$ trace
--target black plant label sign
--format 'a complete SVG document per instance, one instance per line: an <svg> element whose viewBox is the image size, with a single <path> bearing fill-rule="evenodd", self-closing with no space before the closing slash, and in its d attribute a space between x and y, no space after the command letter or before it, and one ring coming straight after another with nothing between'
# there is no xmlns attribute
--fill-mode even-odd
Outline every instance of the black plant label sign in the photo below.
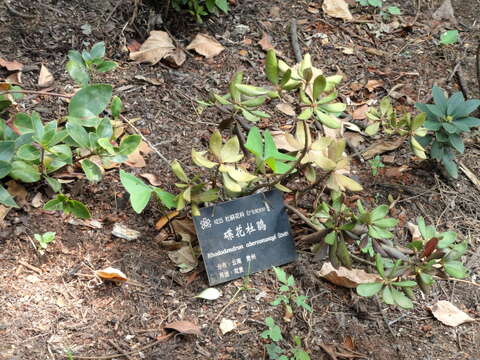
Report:
<svg viewBox="0 0 480 360"><path fill-rule="evenodd" d="M276 266L296 260L296 251L289 221L284 207L282 193L276 189L267 192L251 195L200 209L200 216L195 216L193 219L207 272L210 285L214 285L238 278Z"/></svg>

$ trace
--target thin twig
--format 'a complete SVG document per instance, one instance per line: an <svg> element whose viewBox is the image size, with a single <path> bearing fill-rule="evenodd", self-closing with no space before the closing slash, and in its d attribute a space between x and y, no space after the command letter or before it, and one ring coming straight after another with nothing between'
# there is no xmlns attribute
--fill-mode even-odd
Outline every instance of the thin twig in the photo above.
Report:
<svg viewBox="0 0 480 360"><path fill-rule="evenodd" d="M132 360L132 357L124 352L123 349L121 349L119 345L116 344L113 340L109 339L108 338L107 342L123 355L123 357L128 358L126 359Z"/></svg>
<svg viewBox="0 0 480 360"><path fill-rule="evenodd" d="M296 214L301 220L302 220L309 226L316 231L319 232L323 231L324 229L310 221L307 217L296 208L288 204L285 204L285 207Z"/></svg>
<svg viewBox="0 0 480 360"><path fill-rule="evenodd" d="M250 157L250 154L245 145L246 141L245 137L240 127L240 125L238 121L235 121L234 127L233 131L235 135L237 135L238 140L243 153L244 153L245 157L248 158Z"/></svg>
<svg viewBox="0 0 480 360"><path fill-rule="evenodd" d="M436 276L434 276L434 278L440 280L449 281L460 282L472 285L478 287L480 287L480 283L476 283L472 281L462 279L452 278L444 278Z"/></svg>
<svg viewBox="0 0 480 360"><path fill-rule="evenodd" d="M478 44L476 54L476 67L477 79L479 90L480 93L480 39L479 37Z"/></svg>
<svg viewBox="0 0 480 360"><path fill-rule="evenodd" d="M296 19L292 19L291 21L290 28L290 34L292 46L297 63L300 63L302 60L302 54L298 41L297 27L297 23Z"/></svg>
<svg viewBox="0 0 480 360"><path fill-rule="evenodd" d="M155 147L139 130L133 123L124 116L122 115L120 115L120 117L132 127L137 134L141 136L142 140L146 142L159 157L168 165L170 165L170 163L165 156L158 151Z"/></svg>
<svg viewBox="0 0 480 360"><path fill-rule="evenodd" d="M25 90L8 90L6 91L0 91L0 95L10 94L15 93L34 94L46 96L52 96L68 98L72 98L75 94L64 94L48 92L43 91Z"/></svg>

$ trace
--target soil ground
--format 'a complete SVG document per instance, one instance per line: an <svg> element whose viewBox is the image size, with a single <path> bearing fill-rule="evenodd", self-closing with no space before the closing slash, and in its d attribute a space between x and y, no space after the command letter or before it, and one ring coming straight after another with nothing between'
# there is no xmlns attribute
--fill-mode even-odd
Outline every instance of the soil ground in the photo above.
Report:
<svg viewBox="0 0 480 360"><path fill-rule="evenodd" d="M165 229L160 237L154 225L161 215L153 204L138 216L129 205L115 169L107 173L104 181L94 186L81 179L66 186L71 194L88 205L103 227L95 228L70 223L69 219L28 205L38 191L45 199L52 195L44 184L29 186L28 204L9 212L0 231L0 359L63 359L67 350L80 358L101 359L104 355L136 351L158 340L162 341L135 354L114 357L133 359L265 359L264 342L260 337L267 315L279 319L284 336L300 335L312 359L358 358L373 359L480 359L480 325L479 321L451 328L433 318L428 308L438 300L449 300L474 317L480 319L479 287L459 282L438 283L429 296L418 295L414 310L404 311L358 297L354 292L331 284L313 275L320 269L307 245L298 240L299 260L283 268L295 276L301 292L308 295L315 312L299 314L288 322L283 322L280 310L268 304L275 297L276 279L270 270L250 276L251 291L242 291L232 304L226 306L243 281L239 280L218 286L224 296L210 303L193 297L209 285L202 264L190 274L181 274L168 257L161 238L171 236ZM346 23L323 15L319 2L260 0L256 1L236 0L229 15L209 18L201 26L173 13L162 19L174 38L185 47L198 31L215 36L226 48L222 54L208 61L193 53L178 70L161 64L153 66L129 62L127 46L134 40L144 42L149 32L148 18L162 10L146 3L127 1L15 1L9 6L34 18L23 17L0 6L1 57L25 64L22 87L35 90L40 64L47 65L55 78L52 92L70 92L73 86L64 69L67 51L107 41L108 56L121 64L117 70L97 80L111 83L126 105L125 117L138 120L134 123L166 159L188 163L191 147L201 148L224 115L212 109L198 115L194 99L205 99L210 91L224 92L231 74L243 68L250 83L261 84L264 53L257 43L266 31L288 64L295 63L288 28L291 18L297 19L302 51L311 53L315 65L328 74L342 72L345 76L339 92L356 105L384 96L394 88L400 95L395 104L412 110L412 101L427 101L433 83L452 91L458 90L457 80L449 74L460 61L470 97L480 97L475 71L476 36L479 32L480 4L479 0L452 0L458 24L432 20L432 13L440 4L434 1L399 1L403 16L388 21L359 6L351 7L357 22ZM480 192L462 173L458 181L447 181L431 162L412 163L405 148L394 152L395 159L375 178L366 163L354 162L354 167L365 190L359 195L369 203L384 203L389 194L399 199L396 210L404 225L420 214L441 230L455 230L471 244L465 259L473 282L480 279ZM62 99L32 95L20 102L23 111L37 110L46 121L65 115L65 104ZM116 267L145 287L94 282L91 269ZM172 190L174 179L165 162L155 153L149 154L146 167L128 171L157 174L165 189ZM165 339L164 324L178 320L189 320L200 326L203 336L178 335ZM459 159L475 174L480 175L480 142L474 134L467 140L466 154ZM34 233L56 231L58 240L40 257L30 243ZM461 43L443 48L436 43L440 32L452 26L461 31ZM110 235L116 221L141 232L140 239L129 242ZM261 123L261 127L288 128L291 118L278 116ZM236 321L239 327L224 336L217 327L222 317ZM291 218L297 239L308 231L292 214ZM382 85L370 90L364 88L368 80L380 80ZM140 79L139 75L159 81L157 87ZM407 233L399 229L398 239L407 239ZM343 48L354 48L353 54L346 54ZM399 175L398 168L404 165L406 170ZM379 50L375 56L368 48Z"/></svg>

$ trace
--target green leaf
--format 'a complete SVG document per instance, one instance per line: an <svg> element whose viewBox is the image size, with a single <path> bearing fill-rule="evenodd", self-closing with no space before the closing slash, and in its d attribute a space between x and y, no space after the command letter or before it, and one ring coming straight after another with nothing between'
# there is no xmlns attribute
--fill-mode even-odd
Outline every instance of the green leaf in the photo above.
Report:
<svg viewBox="0 0 480 360"><path fill-rule="evenodd" d="M337 236L336 231L332 231L326 235L324 239L325 243L329 244L330 245L334 245L334 244L337 240Z"/></svg>
<svg viewBox="0 0 480 360"><path fill-rule="evenodd" d="M277 61L275 50L271 49L267 51L265 63L265 71L267 78L272 84L277 85L279 81L278 66L278 59Z"/></svg>
<svg viewBox="0 0 480 360"><path fill-rule="evenodd" d="M401 9L396 6L389 6L387 9L388 12L392 15L401 15Z"/></svg>
<svg viewBox="0 0 480 360"><path fill-rule="evenodd" d="M458 152L463 153L464 151L464 144L462 138L458 135L454 134L450 134L448 137L449 142Z"/></svg>
<svg viewBox="0 0 480 360"><path fill-rule="evenodd" d="M300 120L306 120L310 119L313 114L313 109L311 107L307 107L309 108L306 108L299 114L297 118Z"/></svg>
<svg viewBox="0 0 480 360"><path fill-rule="evenodd" d="M437 246L440 250L441 249L445 248L452 244L456 241L457 235L455 232L451 231L449 231L441 233L441 239L438 243Z"/></svg>
<svg viewBox="0 0 480 360"><path fill-rule="evenodd" d="M251 107L251 108L259 106L263 104L267 99L267 97L265 96L258 96L260 97L251 98L246 100L241 103L242 106ZM265 114L269 116L266 117L268 117L271 115Z"/></svg>
<svg viewBox="0 0 480 360"><path fill-rule="evenodd" d="M229 84L229 92L233 101L236 103L240 103L241 99L241 95L240 91L236 88L236 85L241 83L243 79L243 73L244 72L240 71L236 73L235 73L232 78Z"/></svg>
<svg viewBox="0 0 480 360"><path fill-rule="evenodd" d="M87 159L85 159L81 161L81 165L84 172L86 176L89 181L94 183L99 182L102 178L102 171L98 165Z"/></svg>
<svg viewBox="0 0 480 360"><path fill-rule="evenodd" d="M271 90L264 89L262 88L244 84L237 84L236 87L240 92L246 95L251 96L267 95L270 91Z"/></svg>
<svg viewBox="0 0 480 360"><path fill-rule="evenodd" d="M68 200L64 205L64 211L66 214L70 214L70 213L79 218L83 219L87 219L91 218L91 216L90 212L86 206L82 202L75 200Z"/></svg>
<svg viewBox="0 0 480 360"><path fill-rule="evenodd" d="M12 167L10 163L10 162L0 160L0 179L1 179L7 176L10 172Z"/></svg>
<svg viewBox="0 0 480 360"><path fill-rule="evenodd" d="M422 272L419 275L423 283L427 285L432 285L434 281L433 276L429 274Z"/></svg>
<svg viewBox="0 0 480 360"><path fill-rule="evenodd" d="M89 137L87 132L84 127L75 123L68 122L66 125L66 129L68 134L80 147L85 149L89 149Z"/></svg>
<svg viewBox="0 0 480 360"><path fill-rule="evenodd" d="M278 280L279 281L284 284L288 286L287 275L283 269L278 267L275 267L274 265L273 269Z"/></svg>
<svg viewBox="0 0 480 360"><path fill-rule="evenodd" d="M392 285L399 287L412 287L417 286L417 283L415 281L407 280L406 281L392 282Z"/></svg>
<svg viewBox="0 0 480 360"><path fill-rule="evenodd" d="M245 109L241 109L242 114L245 119L251 122L255 122L259 121L259 117L255 116L252 112Z"/></svg>
<svg viewBox="0 0 480 360"><path fill-rule="evenodd" d="M40 173L37 165L30 164L20 160L16 160L18 161L13 161L11 165L12 167L10 174L11 177L16 180L21 180L22 182L29 183L35 182L40 180Z"/></svg>
<svg viewBox="0 0 480 360"><path fill-rule="evenodd" d="M449 176L456 179L458 178L458 168L455 162L447 158L443 157L441 161L445 168Z"/></svg>
<svg viewBox="0 0 480 360"><path fill-rule="evenodd" d="M382 218L382 219L374 221L373 220L373 224L381 228L387 229L390 228L394 227L398 224L398 220L394 218Z"/></svg>
<svg viewBox="0 0 480 360"><path fill-rule="evenodd" d="M385 303L389 305L393 305L395 303L392 292L390 286L383 287L382 298Z"/></svg>
<svg viewBox="0 0 480 360"><path fill-rule="evenodd" d="M340 128L341 124L341 122L336 118L328 114L326 114L321 111L315 108L314 112L320 122L324 124L326 126L330 128L335 129Z"/></svg>
<svg viewBox="0 0 480 360"><path fill-rule="evenodd" d="M162 204L169 209L176 208L175 195L156 187L153 187L153 191Z"/></svg>
<svg viewBox="0 0 480 360"><path fill-rule="evenodd" d="M102 40L102 42L99 42L93 45L90 51L90 54L93 59L97 58L101 58L104 57L105 53L105 44Z"/></svg>
<svg viewBox="0 0 480 360"><path fill-rule="evenodd" d="M150 199L153 189L144 183L144 182L133 175L126 172L120 169L120 179L122 184L130 195L130 202L133 208L136 213L141 213L148 203Z"/></svg>
<svg viewBox="0 0 480 360"><path fill-rule="evenodd" d="M108 152L108 154L112 155L116 155L116 151L112 144L110 143L110 139L108 138L101 138L97 140L98 145L100 145L100 147Z"/></svg>
<svg viewBox="0 0 480 360"><path fill-rule="evenodd" d="M367 136L372 136L376 134L379 130L380 124L379 122L376 122L368 126L367 127L365 130L365 134L369 135Z"/></svg>
<svg viewBox="0 0 480 360"><path fill-rule="evenodd" d="M15 141L11 141L9 140L7 141L0 141L0 161L4 161L8 162L11 161L15 153Z"/></svg>
<svg viewBox="0 0 480 360"><path fill-rule="evenodd" d="M112 96L112 85L98 84L87 86L78 91L72 98L68 107L69 116L85 120L93 117L97 117L101 112L105 110Z"/></svg>
<svg viewBox="0 0 480 360"><path fill-rule="evenodd" d="M455 134L457 132L457 128L454 124L445 122L443 124L442 122L442 127L450 134Z"/></svg>
<svg viewBox="0 0 480 360"><path fill-rule="evenodd" d="M447 107L447 100L448 100L445 95L443 89L437 86L433 86L432 90L432 94L434 101L437 106L439 106L440 110L442 113L446 113Z"/></svg>
<svg viewBox="0 0 480 360"><path fill-rule="evenodd" d="M377 271L382 278L384 277L384 263L383 259L380 254L376 253L375 258L375 263Z"/></svg>
<svg viewBox="0 0 480 360"><path fill-rule="evenodd" d="M313 84L313 92L312 90L313 100L315 101L319 98L320 94L325 90L327 83L326 78L322 75L320 75L316 77Z"/></svg>
<svg viewBox="0 0 480 360"><path fill-rule="evenodd" d="M83 60L81 63L71 60L69 61L68 61L66 65L66 69L72 79L76 82L83 87L87 86L90 80L90 77L87 69L83 63Z"/></svg>
<svg viewBox="0 0 480 360"><path fill-rule="evenodd" d="M459 38L459 32L456 30L449 30L447 31L442 33L440 37L440 44L445 45L449 45L458 42Z"/></svg>
<svg viewBox="0 0 480 360"><path fill-rule="evenodd" d="M387 205L381 205L377 207L371 212L371 218L372 222L376 222L378 220L382 219L388 214L389 210L389 206Z"/></svg>
<svg viewBox="0 0 480 360"><path fill-rule="evenodd" d="M112 61L102 61L96 68L97 71L102 73L110 71L116 68L118 65L116 62Z"/></svg>
<svg viewBox="0 0 480 360"><path fill-rule="evenodd" d="M221 158L220 152L221 154L222 142L222 137L219 131L215 130L212 134L209 140L209 147L210 151L214 154L217 159Z"/></svg>
<svg viewBox="0 0 480 360"><path fill-rule="evenodd" d="M102 138L111 139L111 138L113 134L113 129L111 121L107 118L103 118L98 126L96 130L96 134L98 138ZM97 142L98 144L98 139Z"/></svg>
<svg viewBox="0 0 480 360"><path fill-rule="evenodd" d="M225 163L231 163L236 162L242 159L243 155L240 151L240 145L237 136L232 136L222 147L220 153L220 160Z"/></svg>
<svg viewBox="0 0 480 360"><path fill-rule="evenodd" d="M451 276L455 278L462 279L466 277L467 276L467 272L462 262L458 261L450 261L445 263L444 264L444 270Z"/></svg>
<svg viewBox="0 0 480 360"><path fill-rule="evenodd" d="M57 179L46 176L45 175L45 179L48 184L52 189L55 193L57 193L61 191L61 184Z"/></svg>
<svg viewBox="0 0 480 360"><path fill-rule="evenodd" d="M460 92L455 92L449 99L447 103L447 114L449 115L453 115L458 108L463 108L465 101L463 94Z"/></svg>
<svg viewBox="0 0 480 360"><path fill-rule="evenodd" d="M132 135L124 136L121 141L119 147L119 154L122 155L128 155L132 153L136 150L139 145L141 141L141 137L142 136L134 134L136 135Z"/></svg>
<svg viewBox="0 0 480 360"><path fill-rule="evenodd" d="M110 107L112 115L113 118L116 119L119 117L123 108L122 100L118 96L114 96L112 99Z"/></svg>
<svg viewBox="0 0 480 360"><path fill-rule="evenodd" d="M370 225L369 227L368 225L368 235L376 239L388 239L393 237L393 235L392 233L374 225Z"/></svg>
<svg viewBox="0 0 480 360"><path fill-rule="evenodd" d="M383 283L379 282L376 282L372 283L366 283L358 285L356 289L357 290L357 294L361 296L368 297L372 296L376 294L381 290L384 285Z"/></svg>
<svg viewBox="0 0 480 360"><path fill-rule="evenodd" d="M2 204L8 207L13 207L17 208L19 207L16 203L13 198L7 190L0 184L0 204Z"/></svg>
<svg viewBox="0 0 480 360"><path fill-rule="evenodd" d="M228 13L229 8L228 1L226 0L215 0L215 5L222 11L226 14Z"/></svg>
<svg viewBox="0 0 480 360"><path fill-rule="evenodd" d="M451 115L453 115L457 118L461 118L465 117L477 109L480 105L480 100L478 99L472 99L465 101L461 107L455 109L454 113Z"/></svg>
<svg viewBox="0 0 480 360"><path fill-rule="evenodd" d="M262 158L263 158L263 143L259 128L257 127L253 127L249 130L248 134L247 139L245 146L251 153L255 155L255 157Z"/></svg>
<svg viewBox="0 0 480 360"><path fill-rule="evenodd" d="M413 304L411 300L403 293L392 287L391 290L393 298L396 304L401 307L405 309L411 309L413 308Z"/></svg>

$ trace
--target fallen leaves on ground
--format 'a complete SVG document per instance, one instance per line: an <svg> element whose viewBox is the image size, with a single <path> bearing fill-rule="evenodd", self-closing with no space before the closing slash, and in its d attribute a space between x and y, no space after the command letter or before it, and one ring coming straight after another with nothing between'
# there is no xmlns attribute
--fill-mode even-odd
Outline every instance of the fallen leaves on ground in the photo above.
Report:
<svg viewBox="0 0 480 360"><path fill-rule="evenodd" d="M36 208L38 208L42 206L43 204L43 200L42 195L39 191L33 198L31 202L32 206Z"/></svg>
<svg viewBox="0 0 480 360"><path fill-rule="evenodd" d="M325 262L322 267L321 270L316 272L316 276L326 279L334 284L348 288L356 288L360 284L374 282L381 280L381 278L374 274L370 274L360 269L348 269L342 266L337 269L334 268L330 262Z"/></svg>
<svg viewBox="0 0 480 360"><path fill-rule="evenodd" d="M276 104L276 109L283 113L284 114L290 116L296 116L296 113L294 109L290 104L281 102L283 103Z"/></svg>
<svg viewBox="0 0 480 360"><path fill-rule="evenodd" d="M141 45L139 50L130 52L130 59L136 61L149 63L153 65L157 64L161 60L175 51L175 47L170 37L167 32L161 31L151 31L150 35L146 41Z"/></svg>
<svg viewBox="0 0 480 360"><path fill-rule="evenodd" d="M219 327L223 335L234 330L237 326L235 321L229 319L223 318L222 319L219 326Z"/></svg>
<svg viewBox="0 0 480 360"><path fill-rule="evenodd" d="M363 105L358 107L354 110L352 114L352 118L355 120L362 120L366 118L368 116L366 115L369 109L369 106L366 104Z"/></svg>
<svg viewBox="0 0 480 360"><path fill-rule="evenodd" d="M23 206L27 204L27 197L28 193L24 186L14 180L9 180L9 181L5 183L5 185L8 191L20 206Z"/></svg>
<svg viewBox="0 0 480 360"><path fill-rule="evenodd" d="M172 329L182 334L191 334L201 336L202 334L200 329L197 325L190 321L181 320L179 321L175 321L171 323L165 325L166 330L167 329Z"/></svg>
<svg viewBox="0 0 480 360"><path fill-rule="evenodd" d="M41 88L46 88L52 85L54 81L54 77L53 76L46 66L42 64L41 67L38 82L38 86Z"/></svg>
<svg viewBox="0 0 480 360"><path fill-rule="evenodd" d="M2 228L6 225L4 221L4 219L10 210L12 208L4 206L0 204L0 228Z"/></svg>
<svg viewBox="0 0 480 360"><path fill-rule="evenodd" d="M196 239L196 234L193 221L189 219L184 219L180 220L176 219L171 222L173 228L176 234L181 236L181 243L182 247L177 250L168 252L169 258L180 268L180 272L187 273L194 269L198 266L198 258L192 245L194 240Z"/></svg>
<svg viewBox="0 0 480 360"><path fill-rule="evenodd" d="M99 277L105 280L124 282L127 282L128 279L126 275L121 271L117 269L111 267L107 267L107 268L100 270L95 271L95 274Z"/></svg>
<svg viewBox="0 0 480 360"><path fill-rule="evenodd" d="M349 10L348 4L343 0L324 0L322 7L325 14L332 17L339 18L346 20L352 20L353 18Z"/></svg>
<svg viewBox="0 0 480 360"><path fill-rule="evenodd" d="M138 147L135 151L128 155L127 162L126 160L125 164L131 167L138 168L142 168L146 166L146 163L144 157L140 154L140 150Z"/></svg>
<svg viewBox="0 0 480 360"><path fill-rule="evenodd" d="M155 225L155 229L160 230L172 219L179 215L179 211L176 211L176 210L169 213L168 213L160 218Z"/></svg>
<svg viewBox="0 0 480 360"><path fill-rule="evenodd" d="M372 79L374 80L368 80L366 86L365 84L365 88L370 92L373 92L376 88L385 86L384 85L384 83L382 80L378 80Z"/></svg>
<svg viewBox="0 0 480 360"><path fill-rule="evenodd" d="M9 71L19 71L23 69L23 64L20 63L16 61L9 61L2 58L0 58L0 66L4 67Z"/></svg>
<svg viewBox="0 0 480 360"><path fill-rule="evenodd" d="M394 150L401 146L404 142L404 137L400 137L393 140L386 140L382 139L376 142L369 147L362 155L367 160L372 158L379 154L381 154L385 152Z"/></svg>
<svg viewBox="0 0 480 360"><path fill-rule="evenodd" d="M203 56L208 59L218 55L225 50L224 48L217 40L210 36L205 34L197 34L193 40L185 49L191 50L195 50L199 54Z"/></svg>
<svg viewBox="0 0 480 360"><path fill-rule="evenodd" d="M458 23L454 14L454 10L450 0L445 0L441 6L433 13L432 18L436 20L446 20L450 21L454 23Z"/></svg>
<svg viewBox="0 0 480 360"><path fill-rule="evenodd" d="M207 300L215 300L222 296L222 292L215 288L208 288L201 291L197 296L196 294L195 298L199 298Z"/></svg>
<svg viewBox="0 0 480 360"><path fill-rule="evenodd" d="M466 322L471 322L475 321L475 320L448 301L438 301L431 309L432 313L436 319L440 321L444 324L450 326L455 327L462 324Z"/></svg>
<svg viewBox="0 0 480 360"><path fill-rule="evenodd" d="M112 235L126 240L131 241L136 239L140 236L140 232L129 228L124 225L119 223L115 223L112 231Z"/></svg>
<svg viewBox="0 0 480 360"><path fill-rule="evenodd" d="M271 37L267 32L263 32L262 38L261 39L258 43L262 49L262 50L267 51L271 49L275 50L271 42Z"/></svg>
<svg viewBox="0 0 480 360"><path fill-rule="evenodd" d="M151 185L156 186L160 186L161 184L161 182L157 175L150 173L143 173L139 175L146 179Z"/></svg>
<svg viewBox="0 0 480 360"><path fill-rule="evenodd" d="M409 230L412 237L412 240L410 241L417 241L422 239L422 238L418 225L415 224L411 222L408 222L407 224L408 230Z"/></svg>
<svg viewBox="0 0 480 360"><path fill-rule="evenodd" d="M21 85L22 83L22 72L17 72L10 74L5 80L7 83L17 85Z"/></svg>

